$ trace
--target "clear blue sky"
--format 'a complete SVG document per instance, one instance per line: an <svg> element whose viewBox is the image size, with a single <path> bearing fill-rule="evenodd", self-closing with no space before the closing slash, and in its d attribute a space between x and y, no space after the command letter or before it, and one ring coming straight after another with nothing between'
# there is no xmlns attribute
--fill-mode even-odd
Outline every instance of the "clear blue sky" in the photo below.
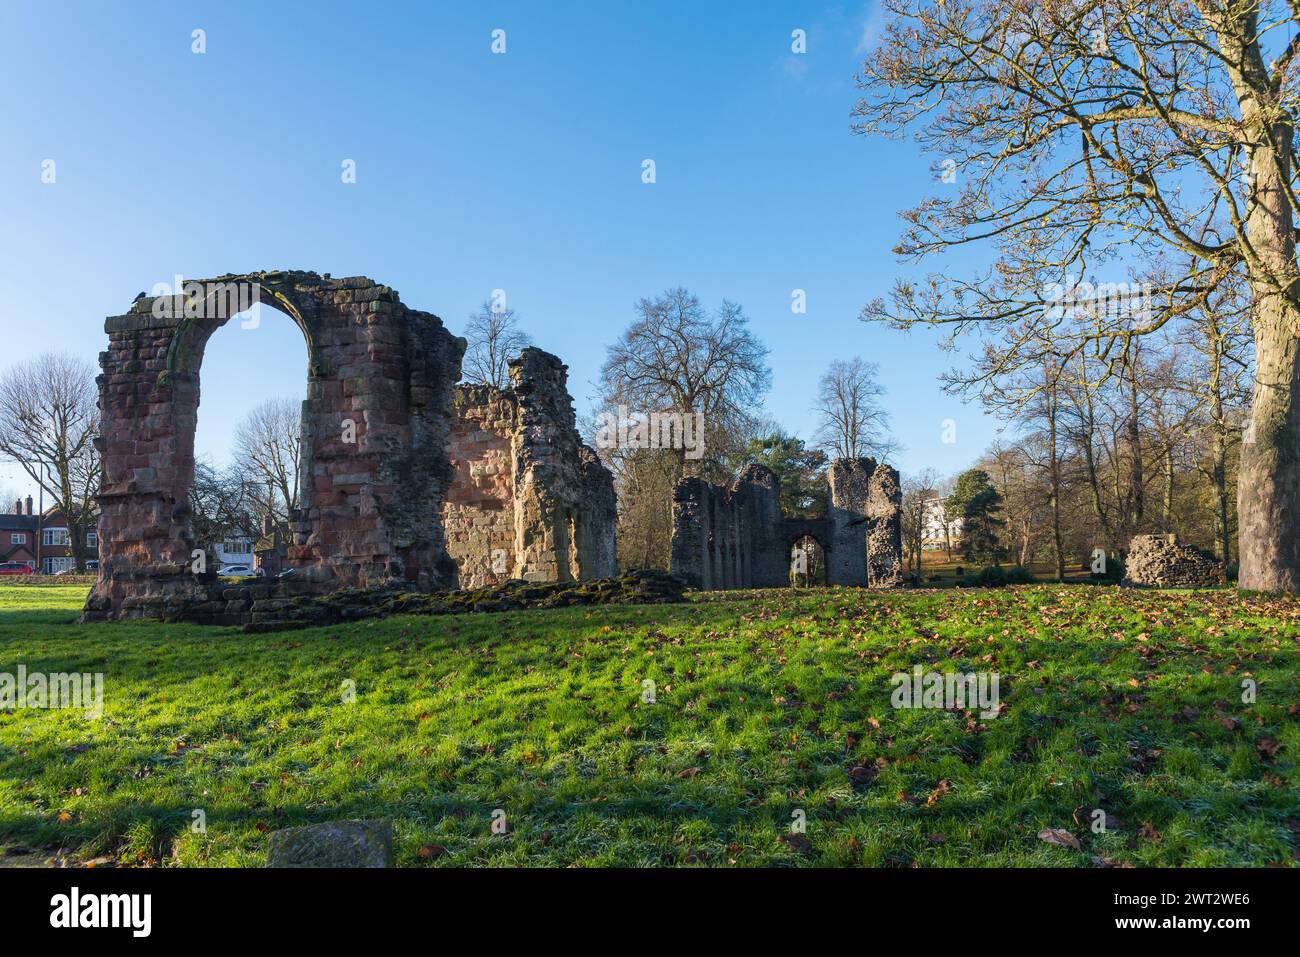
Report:
<svg viewBox="0 0 1300 957"><path fill-rule="evenodd" d="M788 429L808 437L815 380L830 360L856 355L879 362L905 473L930 465L948 474L968 465L995 436L995 423L942 393L936 377L954 362L931 333L904 333L858 322L859 309L905 270L890 251L900 233L897 212L937 189L927 160L911 145L850 135L855 73L880 20L874 4L735 3L30 3L7 0L0 9L0 223L0 367L55 347L95 359L105 340L102 322L159 281L286 267L373 278L397 288L406 303L438 314L454 332L493 288L502 288L538 345L566 360L579 412L587 410L604 351L630 320L636 299L682 284L713 306L725 296L742 304L771 353L770 413ZM306 347L286 317L271 311L256 331L230 325L213 338L204 367L198 452L223 461L237 419L264 396L302 394ZM807 315L790 313L791 290L807 290ZM806 30L807 54L791 53L791 30ZM939 440L945 418L957 421L956 445ZM506 30L506 54L491 53L492 30ZM356 161L357 184L341 183L343 160ZM645 158L656 160L657 183L640 182ZM206 30L206 54L191 52L194 29ZM56 161L56 183L40 181L46 159ZM0 485L28 486L5 466Z"/></svg>

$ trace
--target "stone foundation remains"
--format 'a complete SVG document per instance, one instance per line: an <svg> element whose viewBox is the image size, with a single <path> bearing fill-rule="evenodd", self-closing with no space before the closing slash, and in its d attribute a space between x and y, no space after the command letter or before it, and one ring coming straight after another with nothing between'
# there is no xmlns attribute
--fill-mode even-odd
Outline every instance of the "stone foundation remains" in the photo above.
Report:
<svg viewBox="0 0 1300 957"><path fill-rule="evenodd" d="M897 470L868 458L834 460L828 472L828 512L820 519L791 519L782 515L778 480L773 472L759 465L749 465L730 488L711 485L697 478L682 479L674 489L671 573L696 588L708 590L755 587L782 587L789 584L792 547L800 539L809 535L822 547L826 562L827 584L887 588L902 584L901 491Z"/></svg>
<svg viewBox="0 0 1300 957"><path fill-rule="evenodd" d="M1175 534L1162 535L1137 535L1132 538L1128 555L1125 560L1125 585L1156 587L1215 587L1224 584L1225 579L1223 566L1213 554L1192 546L1179 544Z"/></svg>
<svg viewBox="0 0 1300 957"><path fill-rule="evenodd" d="M398 589L346 589L324 596L302 596L289 601L253 599L251 618L242 626L246 632L276 631L330 624L343 624L359 620L396 614L430 615L503 612L527 609L622 604L658 604L684 601L684 583L662 571L634 570L613 578L578 581L531 582L512 580L478 589L443 592L409 592Z"/></svg>

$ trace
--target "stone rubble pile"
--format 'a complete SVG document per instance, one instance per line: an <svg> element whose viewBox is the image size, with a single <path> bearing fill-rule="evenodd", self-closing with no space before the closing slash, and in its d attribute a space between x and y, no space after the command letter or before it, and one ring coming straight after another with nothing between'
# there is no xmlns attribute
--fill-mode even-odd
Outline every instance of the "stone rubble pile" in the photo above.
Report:
<svg viewBox="0 0 1300 957"><path fill-rule="evenodd" d="M1179 544L1176 535L1144 535L1133 536L1125 563L1124 585L1154 587L1214 587L1222 585L1225 580L1223 565L1211 554L1194 546Z"/></svg>

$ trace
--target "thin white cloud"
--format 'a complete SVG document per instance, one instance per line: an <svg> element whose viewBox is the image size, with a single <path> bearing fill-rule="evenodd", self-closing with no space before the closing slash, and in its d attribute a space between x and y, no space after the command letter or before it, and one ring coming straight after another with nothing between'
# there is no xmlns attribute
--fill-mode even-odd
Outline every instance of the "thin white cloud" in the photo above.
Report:
<svg viewBox="0 0 1300 957"><path fill-rule="evenodd" d="M874 1L869 2L861 20L859 39L854 52L860 55L869 53L874 48L881 38L887 21L885 12L880 3Z"/></svg>

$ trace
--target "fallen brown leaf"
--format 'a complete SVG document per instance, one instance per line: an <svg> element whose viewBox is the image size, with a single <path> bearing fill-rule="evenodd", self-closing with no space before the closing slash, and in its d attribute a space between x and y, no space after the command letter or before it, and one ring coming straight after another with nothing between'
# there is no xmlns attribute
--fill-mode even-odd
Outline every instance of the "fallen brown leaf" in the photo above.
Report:
<svg viewBox="0 0 1300 957"><path fill-rule="evenodd" d="M1151 824L1143 823L1139 829L1139 837L1143 840L1153 843L1160 843L1164 836L1155 828Z"/></svg>
<svg viewBox="0 0 1300 957"><path fill-rule="evenodd" d="M1037 833L1038 838L1044 842L1077 850L1082 848L1079 841L1072 833L1064 829L1046 828Z"/></svg>
<svg viewBox="0 0 1300 957"><path fill-rule="evenodd" d="M796 833L782 835L777 839L797 853L805 855L811 853L812 848L810 842L805 835Z"/></svg>

